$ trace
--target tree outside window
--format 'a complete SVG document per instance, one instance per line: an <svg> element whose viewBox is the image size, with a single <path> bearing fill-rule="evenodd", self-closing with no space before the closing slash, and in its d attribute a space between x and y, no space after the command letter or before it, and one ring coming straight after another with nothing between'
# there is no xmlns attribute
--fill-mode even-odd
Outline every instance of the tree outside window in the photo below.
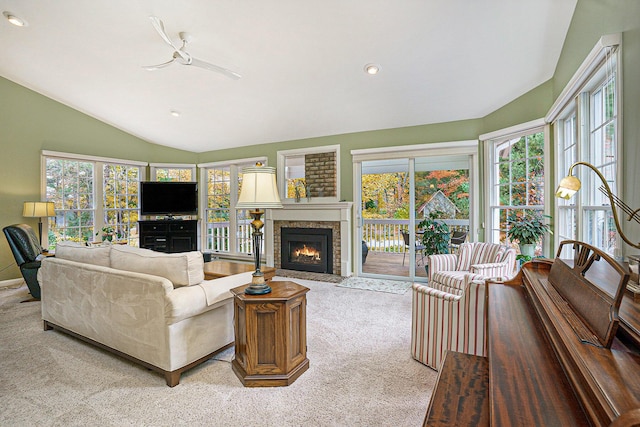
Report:
<svg viewBox="0 0 640 427"><path fill-rule="evenodd" d="M508 244L517 248L516 242L509 242L506 233L508 229L508 220L517 217L522 217L537 211L542 212L544 208L544 132L535 132L518 137L494 142L493 149L493 180L492 227L491 240L495 243ZM536 255L542 255L542 240L536 243Z"/></svg>
<svg viewBox="0 0 640 427"><path fill-rule="evenodd" d="M48 240L50 249L54 249L57 242L63 240L69 240L78 242L91 241L94 233L94 164L90 162L55 158L46 158L46 200L54 202L56 214L55 219L49 218L49 231Z"/></svg>

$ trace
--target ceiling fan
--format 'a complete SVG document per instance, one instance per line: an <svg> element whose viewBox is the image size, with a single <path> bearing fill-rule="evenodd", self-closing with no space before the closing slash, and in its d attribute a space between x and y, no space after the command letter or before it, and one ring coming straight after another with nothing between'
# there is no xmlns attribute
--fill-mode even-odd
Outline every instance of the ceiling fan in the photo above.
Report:
<svg viewBox="0 0 640 427"><path fill-rule="evenodd" d="M158 18L154 16L149 17L156 30L165 42L174 49L172 60L160 64L148 66L143 66L143 68L149 71L157 70L168 66L176 62L183 65L189 65L199 67L211 71L217 72L235 80L240 79L241 75L235 72L219 66L194 58L186 51L187 44L192 40L192 36L186 32L180 32L179 36L182 41L182 46L179 48L176 47L166 33L164 27L163 22Z"/></svg>

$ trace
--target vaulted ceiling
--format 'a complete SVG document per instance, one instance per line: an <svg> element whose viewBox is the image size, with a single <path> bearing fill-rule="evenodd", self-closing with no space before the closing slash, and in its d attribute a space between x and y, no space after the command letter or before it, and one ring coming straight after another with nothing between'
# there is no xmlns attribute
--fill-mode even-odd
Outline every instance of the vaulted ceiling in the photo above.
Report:
<svg viewBox="0 0 640 427"><path fill-rule="evenodd" d="M577 0L399 0L395 1L375 0L185 0L181 1L81 0L42 1L36 0L0 0L0 10L24 19L28 25L18 28L5 19L0 20L0 75L148 141L195 152L353 132L418 125L483 117L552 77ZM186 50L190 56L236 72L243 77L237 80L207 69L175 63L151 72L142 67L171 61L174 50L155 29L149 16L159 17L171 42L180 48L179 31L192 34ZM377 75L368 75L363 68L371 62L381 68Z"/></svg>

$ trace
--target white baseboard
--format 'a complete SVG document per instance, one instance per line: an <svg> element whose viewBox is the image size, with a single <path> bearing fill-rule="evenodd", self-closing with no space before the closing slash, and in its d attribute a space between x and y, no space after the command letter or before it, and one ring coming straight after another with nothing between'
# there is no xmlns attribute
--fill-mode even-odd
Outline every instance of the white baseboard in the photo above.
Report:
<svg viewBox="0 0 640 427"><path fill-rule="evenodd" d="M0 288L6 287L17 286L25 284L24 280L19 278L17 279L12 279L0 281Z"/></svg>

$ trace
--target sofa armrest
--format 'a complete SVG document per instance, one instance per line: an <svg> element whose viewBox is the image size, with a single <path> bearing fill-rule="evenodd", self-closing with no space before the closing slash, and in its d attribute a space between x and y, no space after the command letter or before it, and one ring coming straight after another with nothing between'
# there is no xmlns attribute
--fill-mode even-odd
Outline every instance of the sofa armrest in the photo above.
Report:
<svg viewBox="0 0 640 427"><path fill-rule="evenodd" d="M440 299L447 301L455 301L460 300L461 296L450 293L436 289L423 285L416 283L412 285L414 292L423 294L432 297Z"/></svg>
<svg viewBox="0 0 640 427"><path fill-rule="evenodd" d="M230 290L236 287L251 283L253 272L246 272L225 277L204 281L197 286L201 287L204 291L206 296L207 305L212 305L217 303L220 299L224 299L229 295L231 295Z"/></svg>
<svg viewBox="0 0 640 427"><path fill-rule="evenodd" d="M168 324L176 323L182 320L216 308L231 301L234 297L229 290L251 282L251 278L252 272L248 272L215 279L206 280L197 285L187 286L176 288L166 296L166 316Z"/></svg>
<svg viewBox="0 0 640 427"><path fill-rule="evenodd" d="M502 277L506 278L509 274L509 263L488 263L484 264L476 264L471 266L470 271L475 274L478 274L486 278L497 278Z"/></svg>

